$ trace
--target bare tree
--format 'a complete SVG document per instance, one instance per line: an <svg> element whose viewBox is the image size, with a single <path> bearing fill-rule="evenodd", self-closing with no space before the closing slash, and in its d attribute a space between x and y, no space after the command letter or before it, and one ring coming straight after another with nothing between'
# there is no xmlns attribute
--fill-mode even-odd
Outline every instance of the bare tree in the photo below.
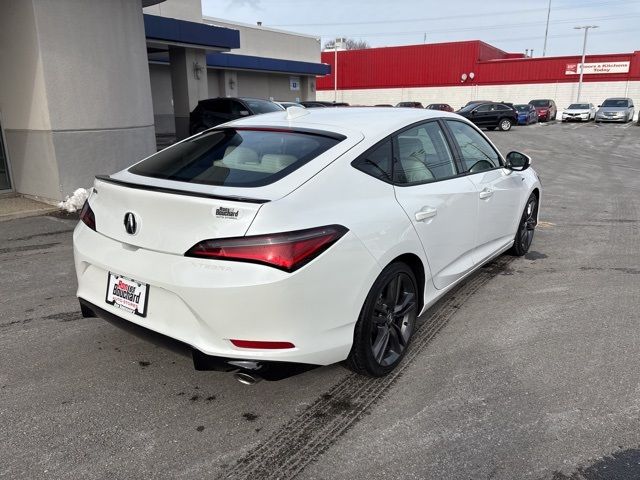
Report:
<svg viewBox="0 0 640 480"><path fill-rule="evenodd" d="M366 49L370 48L369 43L363 40L358 40L347 38L342 39L338 39L339 47L348 50L353 50ZM335 40L330 40L325 43L324 48L326 50L333 50L335 47Z"/></svg>

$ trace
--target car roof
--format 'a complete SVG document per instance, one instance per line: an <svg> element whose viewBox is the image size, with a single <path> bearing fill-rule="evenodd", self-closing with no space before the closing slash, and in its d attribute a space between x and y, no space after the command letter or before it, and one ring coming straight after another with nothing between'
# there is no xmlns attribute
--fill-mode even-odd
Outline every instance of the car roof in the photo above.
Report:
<svg viewBox="0 0 640 480"><path fill-rule="evenodd" d="M435 118L453 118L468 122L457 114L437 110L417 109L398 109L390 110L384 107L336 107L328 109L308 109L302 114L291 116L288 111L270 113L239 119L225 124L225 126L277 126L291 128L297 128L323 130L340 133L361 132L366 138L375 137L382 137L414 123Z"/></svg>

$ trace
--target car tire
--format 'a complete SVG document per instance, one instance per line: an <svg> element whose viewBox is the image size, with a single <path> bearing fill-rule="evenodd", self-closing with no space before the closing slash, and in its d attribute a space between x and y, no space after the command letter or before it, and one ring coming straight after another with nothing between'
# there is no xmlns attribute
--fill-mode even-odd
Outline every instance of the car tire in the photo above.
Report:
<svg viewBox="0 0 640 480"><path fill-rule="evenodd" d="M393 370L402 360L416 325L416 319L420 309L418 285L413 271L403 262L394 262L386 267L380 274L369 291L355 327L352 348L346 361L347 367L359 374L375 377L384 376Z"/></svg>
<svg viewBox="0 0 640 480"><path fill-rule="evenodd" d="M507 118L506 118L499 120L498 128L502 131L508 131L512 128L513 124L512 121Z"/></svg>
<svg viewBox="0 0 640 480"><path fill-rule="evenodd" d="M528 199L521 217L511 250L511 253L516 256L522 256L527 253L531 245L535 231L535 227L537 223L538 199L536 194L532 193Z"/></svg>

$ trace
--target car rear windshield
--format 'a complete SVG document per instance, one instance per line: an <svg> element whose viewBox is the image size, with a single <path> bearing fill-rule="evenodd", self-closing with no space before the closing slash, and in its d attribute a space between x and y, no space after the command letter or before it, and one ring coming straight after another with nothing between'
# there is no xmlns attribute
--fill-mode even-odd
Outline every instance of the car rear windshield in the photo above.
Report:
<svg viewBox="0 0 640 480"><path fill-rule="evenodd" d="M129 172L139 175L184 182L220 186L243 187L257 187L270 184L284 177L339 143L344 137L333 134L322 134L296 131L247 129L223 129L206 132L193 137L166 149L129 168Z"/></svg>
<svg viewBox="0 0 640 480"><path fill-rule="evenodd" d="M569 109L590 109L589 104L571 104L569 107Z"/></svg>
<svg viewBox="0 0 640 480"><path fill-rule="evenodd" d="M550 106L550 104L549 100L533 100L530 102L529 103L535 107L546 107Z"/></svg>
<svg viewBox="0 0 640 480"><path fill-rule="evenodd" d="M529 111L530 107L530 105L520 104L516 105L514 105L514 108L518 111L522 112L526 112Z"/></svg>
<svg viewBox="0 0 640 480"><path fill-rule="evenodd" d="M272 102L265 100L245 98L241 98L253 112L255 114L260 114L281 111L284 109L276 104Z"/></svg>
<svg viewBox="0 0 640 480"><path fill-rule="evenodd" d="M624 99L606 99L602 105L602 107L628 107L628 100Z"/></svg>

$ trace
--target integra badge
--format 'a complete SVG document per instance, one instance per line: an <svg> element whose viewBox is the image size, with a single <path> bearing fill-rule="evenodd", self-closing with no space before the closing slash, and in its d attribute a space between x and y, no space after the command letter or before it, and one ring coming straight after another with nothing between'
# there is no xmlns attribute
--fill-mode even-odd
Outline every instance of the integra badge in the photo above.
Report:
<svg viewBox="0 0 640 480"><path fill-rule="evenodd" d="M216 217L220 218L235 219L233 220L238 219L239 214L239 210L237 209L230 208L224 207L218 207L215 212L216 213Z"/></svg>

